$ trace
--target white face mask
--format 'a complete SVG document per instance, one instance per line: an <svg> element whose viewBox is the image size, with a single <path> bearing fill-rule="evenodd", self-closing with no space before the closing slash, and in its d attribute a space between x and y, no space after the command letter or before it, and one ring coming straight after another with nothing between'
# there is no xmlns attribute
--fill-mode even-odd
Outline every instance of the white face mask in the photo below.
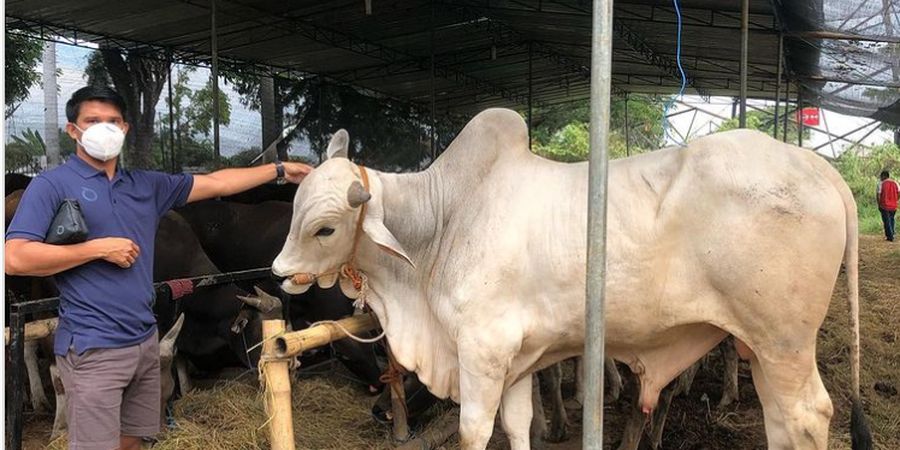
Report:
<svg viewBox="0 0 900 450"><path fill-rule="evenodd" d="M120 154L125 138L125 134L121 129L114 125L109 123L97 123L84 130L73 124L78 130L82 131L81 140L77 141L91 157L101 161L107 161L118 156Z"/></svg>

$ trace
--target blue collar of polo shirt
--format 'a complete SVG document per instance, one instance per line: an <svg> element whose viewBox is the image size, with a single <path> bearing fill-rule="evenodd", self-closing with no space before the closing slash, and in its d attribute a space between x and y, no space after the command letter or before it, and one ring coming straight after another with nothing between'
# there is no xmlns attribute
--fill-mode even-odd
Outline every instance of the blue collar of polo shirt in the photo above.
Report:
<svg viewBox="0 0 900 450"><path fill-rule="evenodd" d="M94 167L89 164L76 154L71 155L66 163L70 167L83 178L85 179L97 176L106 176L105 172ZM114 182L119 181L122 177L123 173L123 169L117 164L115 175L111 181Z"/></svg>

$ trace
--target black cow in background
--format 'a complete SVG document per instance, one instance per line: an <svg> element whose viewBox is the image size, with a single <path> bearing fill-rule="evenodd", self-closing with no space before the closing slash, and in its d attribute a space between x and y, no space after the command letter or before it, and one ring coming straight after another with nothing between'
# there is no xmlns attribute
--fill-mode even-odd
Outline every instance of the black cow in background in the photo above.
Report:
<svg viewBox="0 0 900 450"><path fill-rule="evenodd" d="M204 250L220 269L228 272L270 266L280 250L289 231L292 214L292 203L280 201L266 201L256 204L247 204L215 200L209 200L188 205L177 210L191 225ZM337 286L327 289L314 286L306 293L295 296L285 296L289 301L284 305L294 330L304 329L312 323L323 320L335 320L352 315L354 311L351 300L344 296ZM356 376L366 383L372 393L380 391L383 386L379 379L381 372L377 362L374 345L358 343L349 338L333 342L332 346L340 361ZM281 295L280 287L273 279L266 283L257 283L271 294Z"/></svg>
<svg viewBox="0 0 900 450"><path fill-rule="evenodd" d="M161 335L173 325L180 311L185 313L184 325L176 343L179 353L188 358L198 369L211 371L230 366L257 367L260 355L259 348L247 352L253 345L261 340L261 325L244 327L243 333L232 333L231 326L241 313L243 302L237 297L247 295L246 291L233 284L223 284L187 294L175 300L158 299L154 306ZM161 218L156 238L154 264L154 281L161 281L222 273L205 253L187 221L178 213L170 212ZM173 290L186 288L175 283Z"/></svg>
<svg viewBox="0 0 900 450"><path fill-rule="evenodd" d="M298 185L292 183L288 183L281 185L273 183L267 183L237 194L221 198L225 201L248 204L256 204L267 201L281 201L291 203L293 202Z"/></svg>
<svg viewBox="0 0 900 450"><path fill-rule="evenodd" d="M8 196L16 190L25 189L31 181L33 177L26 175L14 173L6 173L5 176L5 185L4 196Z"/></svg>

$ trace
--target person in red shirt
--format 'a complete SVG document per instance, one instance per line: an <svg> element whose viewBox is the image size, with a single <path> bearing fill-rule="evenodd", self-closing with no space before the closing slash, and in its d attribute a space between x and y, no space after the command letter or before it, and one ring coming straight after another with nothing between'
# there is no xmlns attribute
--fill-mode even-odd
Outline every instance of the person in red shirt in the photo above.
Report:
<svg viewBox="0 0 900 450"><path fill-rule="evenodd" d="M893 241L895 228L895 215L898 205L898 195L900 195L900 185L894 180L890 179L889 171L885 170L880 173L880 181L877 187L876 193L878 205L880 210L884 227L885 235L887 241Z"/></svg>

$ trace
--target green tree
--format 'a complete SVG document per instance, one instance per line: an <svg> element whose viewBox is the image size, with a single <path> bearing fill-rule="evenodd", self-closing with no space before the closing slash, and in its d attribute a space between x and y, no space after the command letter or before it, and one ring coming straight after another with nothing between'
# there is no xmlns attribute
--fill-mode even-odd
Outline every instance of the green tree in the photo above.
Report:
<svg viewBox="0 0 900 450"><path fill-rule="evenodd" d="M880 214L877 207L875 196L876 184L879 180L878 176L882 170L889 170L894 174L900 171L900 146L889 142L884 143L858 153L853 149L845 150L834 164L851 189L856 200L861 232L866 233L879 233L882 228Z"/></svg>
<svg viewBox="0 0 900 450"><path fill-rule="evenodd" d="M213 86L211 77L204 86L204 87L191 93L189 103L185 110L186 117L192 128L194 134L207 138L212 134L214 123ZM227 96L222 89L218 89L219 109L218 119L220 126L228 126L230 122L231 107Z"/></svg>
<svg viewBox="0 0 900 450"><path fill-rule="evenodd" d="M29 89L39 83L41 79L41 72L36 67L41 58L43 46L40 40L22 34L5 32L5 118L8 119L28 96Z"/></svg>
<svg viewBox="0 0 900 450"><path fill-rule="evenodd" d="M20 136L12 136L5 146L4 156L6 171L9 173L36 173L41 170L40 161L40 157L46 154L46 146L44 140L39 132L28 128Z"/></svg>
<svg viewBox="0 0 900 450"><path fill-rule="evenodd" d="M176 159L175 164L177 168L195 168L199 170L211 170L218 167L233 164L226 158L216 162L214 148L210 136L213 131L213 107L212 82L210 78L201 89L194 90L189 86L190 76L196 72L196 67L185 66L180 68L175 74L173 86L172 107L173 128ZM230 124L231 109L228 97L223 91L219 90L219 124L225 126ZM168 129L166 125L159 133L158 142L165 142L167 152L172 152L168 147ZM162 148L158 145L154 147L158 161L163 161ZM162 114L160 121L165 124L169 124L169 114Z"/></svg>
<svg viewBox="0 0 900 450"><path fill-rule="evenodd" d="M747 128L761 131L771 136L773 135L775 124L774 107L766 107L764 111L752 110L747 112ZM798 140L799 129L796 120L788 120L787 143L796 143ZM722 122L716 130L717 132L726 131L739 128L739 118L735 117ZM779 115L779 136L783 136L783 116ZM811 134L808 126L804 130L803 139L808 139ZM781 114L785 113L783 109L779 113Z"/></svg>
<svg viewBox="0 0 900 450"><path fill-rule="evenodd" d="M532 132L532 149L535 153L553 160L568 162L582 161L587 159L589 152L589 99L535 110ZM663 145L664 141L662 125L663 107L663 99L657 96L637 95L629 95L627 102L627 122L626 118L626 98L614 98L610 105L610 158L614 159L657 149ZM628 139L626 143L626 131Z"/></svg>
<svg viewBox="0 0 900 450"><path fill-rule="evenodd" d="M130 166L138 168L155 168L156 161L153 155L152 143L155 137L154 125L156 117L155 109L168 74L168 63L139 50L122 52L116 49L101 47L89 57L85 73L88 84L95 85L112 86L123 98L127 108L125 120L130 124L130 131L126 137L125 159Z"/></svg>

